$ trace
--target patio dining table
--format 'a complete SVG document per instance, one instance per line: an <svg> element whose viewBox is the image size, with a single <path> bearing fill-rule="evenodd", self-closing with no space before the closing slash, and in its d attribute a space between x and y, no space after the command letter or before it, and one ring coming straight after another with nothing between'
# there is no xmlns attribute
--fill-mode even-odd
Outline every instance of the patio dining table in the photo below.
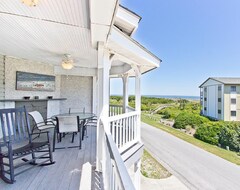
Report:
<svg viewBox="0 0 240 190"><path fill-rule="evenodd" d="M89 119L91 119L96 116L94 113L77 112L76 112L74 113L63 113L55 115L54 114L51 118L54 120L56 120L56 117L66 117L70 116L69 117L75 116L77 117L78 115L81 124L82 121L83 125L83 131L85 130L88 118ZM82 132L82 141L84 137L84 132ZM55 145L54 146L55 148Z"/></svg>
<svg viewBox="0 0 240 190"><path fill-rule="evenodd" d="M74 113L64 113L51 116L53 117L51 118L55 120L56 117L61 117L61 116L65 117L70 116L77 116L75 117L79 116L80 120L85 120L93 118L95 115L94 113L87 113L81 112L78 112Z"/></svg>

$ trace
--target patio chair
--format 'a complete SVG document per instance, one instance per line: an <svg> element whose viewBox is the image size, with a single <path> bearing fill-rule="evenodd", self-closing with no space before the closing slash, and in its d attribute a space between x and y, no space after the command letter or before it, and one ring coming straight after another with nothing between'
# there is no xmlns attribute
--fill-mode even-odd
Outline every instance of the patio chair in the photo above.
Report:
<svg viewBox="0 0 240 190"><path fill-rule="evenodd" d="M96 127L97 125L97 117L95 116L92 118L87 120L86 125L87 126L92 126Z"/></svg>
<svg viewBox="0 0 240 190"><path fill-rule="evenodd" d="M83 109L75 108L69 108L69 114L74 113L85 113L85 106ZM87 129L86 125L88 122L88 120L84 120L83 123L82 138L83 141L84 137L84 136L88 137L87 134Z"/></svg>
<svg viewBox="0 0 240 190"><path fill-rule="evenodd" d="M57 124L57 133L58 137L60 143L62 139L62 134L72 133L72 144L74 141L74 133L78 133L79 131L79 146L74 146L62 147L59 149L64 148L70 148L79 147L79 149L81 149L81 145L82 141L81 136L82 128L82 124L80 124L79 117L80 116L58 116L57 118L56 116Z"/></svg>
<svg viewBox="0 0 240 190"><path fill-rule="evenodd" d="M55 128L55 124L53 120L50 118L49 118L45 120L43 118L41 114L39 114L41 113L37 111L33 111L28 113L33 119L35 123L32 130L36 129L36 128L40 131L47 130L45 129Z"/></svg>
<svg viewBox="0 0 240 190"><path fill-rule="evenodd" d="M56 128L55 120L54 122L51 118L44 120L41 114L39 113L41 112L35 111L31 111L33 112L28 112L28 113L32 118L34 122L33 129L32 127L32 132L36 129L40 131L40 135L42 131L48 131L52 129L53 129L53 150L55 146L55 126Z"/></svg>
<svg viewBox="0 0 240 190"><path fill-rule="evenodd" d="M49 140L48 132L43 132L46 136L46 141L41 141L35 142L33 136L35 135L39 135L39 133L32 133L30 127L28 115L25 106L21 108L0 109L0 134L2 134L2 138L0 138L0 178L7 183L13 184L16 176L30 169L34 166L42 166L51 164L55 163L53 161L51 149L50 145ZM21 169L21 166L27 165L28 163L29 167ZM40 158L42 161L37 162ZM31 160L28 160L30 156ZM24 156L28 156L27 158Z"/></svg>

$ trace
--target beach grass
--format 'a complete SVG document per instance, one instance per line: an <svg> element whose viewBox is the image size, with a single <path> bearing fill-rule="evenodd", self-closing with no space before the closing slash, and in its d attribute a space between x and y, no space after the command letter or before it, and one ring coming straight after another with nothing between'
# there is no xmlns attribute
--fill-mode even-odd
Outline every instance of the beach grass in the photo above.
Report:
<svg viewBox="0 0 240 190"><path fill-rule="evenodd" d="M183 132L168 126L161 124L157 121L150 118L146 115L142 114L142 118L141 116L142 121L150 125L160 129L173 135L181 139L194 145L218 156L235 164L240 165L240 153L235 152L226 150L216 146L206 143L191 136Z"/></svg>
<svg viewBox="0 0 240 190"><path fill-rule="evenodd" d="M142 175L143 175L148 178L157 179L163 179L171 176L171 173L164 168L147 150L144 150L144 151L141 162L141 171Z"/></svg>

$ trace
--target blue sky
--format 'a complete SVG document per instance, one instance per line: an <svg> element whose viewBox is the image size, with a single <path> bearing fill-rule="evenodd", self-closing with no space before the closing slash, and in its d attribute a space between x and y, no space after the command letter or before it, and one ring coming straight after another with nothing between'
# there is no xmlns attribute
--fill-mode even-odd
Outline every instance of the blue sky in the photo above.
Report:
<svg viewBox="0 0 240 190"><path fill-rule="evenodd" d="M224 77L240 77L240 1L238 0L151 0L122 0L121 4L140 15L142 18L137 31L134 36L134 38L159 57L163 61L158 69L157 69L142 76L142 88L141 90L143 95L199 95L199 91L198 86L209 77L219 76ZM113 80L111 83L111 94L122 94L122 90L119 86L121 81ZM129 90L131 95L134 93L133 81L131 80Z"/></svg>

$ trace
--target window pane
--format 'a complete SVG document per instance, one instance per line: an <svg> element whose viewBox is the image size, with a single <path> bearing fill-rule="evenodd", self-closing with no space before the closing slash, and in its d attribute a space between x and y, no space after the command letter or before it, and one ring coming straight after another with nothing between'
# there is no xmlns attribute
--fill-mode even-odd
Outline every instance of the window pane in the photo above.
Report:
<svg viewBox="0 0 240 190"><path fill-rule="evenodd" d="M221 114L221 110L218 110L218 114Z"/></svg>
<svg viewBox="0 0 240 190"><path fill-rule="evenodd" d="M221 86L218 86L218 91L221 91L222 87L221 89Z"/></svg>
<svg viewBox="0 0 240 190"><path fill-rule="evenodd" d="M231 104L236 104L236 99L234 98L231 99Z"/></svg>
<svg viewBox="0 0 240 190"><path fill-rule="evenodd" d="M231 86L231 92L236 92L236 86Z"/></svg>
<svg viewBox="0 0 240 190"><path fill-rule="evenodd" d="M236 111L231 111L231 116L236 116Z"/></svg>
<svg viewBox="0 0 240 190"><path fill-rule="evenodd" d="M218 98L218 102L221 102L221 98Z"/></svg>

